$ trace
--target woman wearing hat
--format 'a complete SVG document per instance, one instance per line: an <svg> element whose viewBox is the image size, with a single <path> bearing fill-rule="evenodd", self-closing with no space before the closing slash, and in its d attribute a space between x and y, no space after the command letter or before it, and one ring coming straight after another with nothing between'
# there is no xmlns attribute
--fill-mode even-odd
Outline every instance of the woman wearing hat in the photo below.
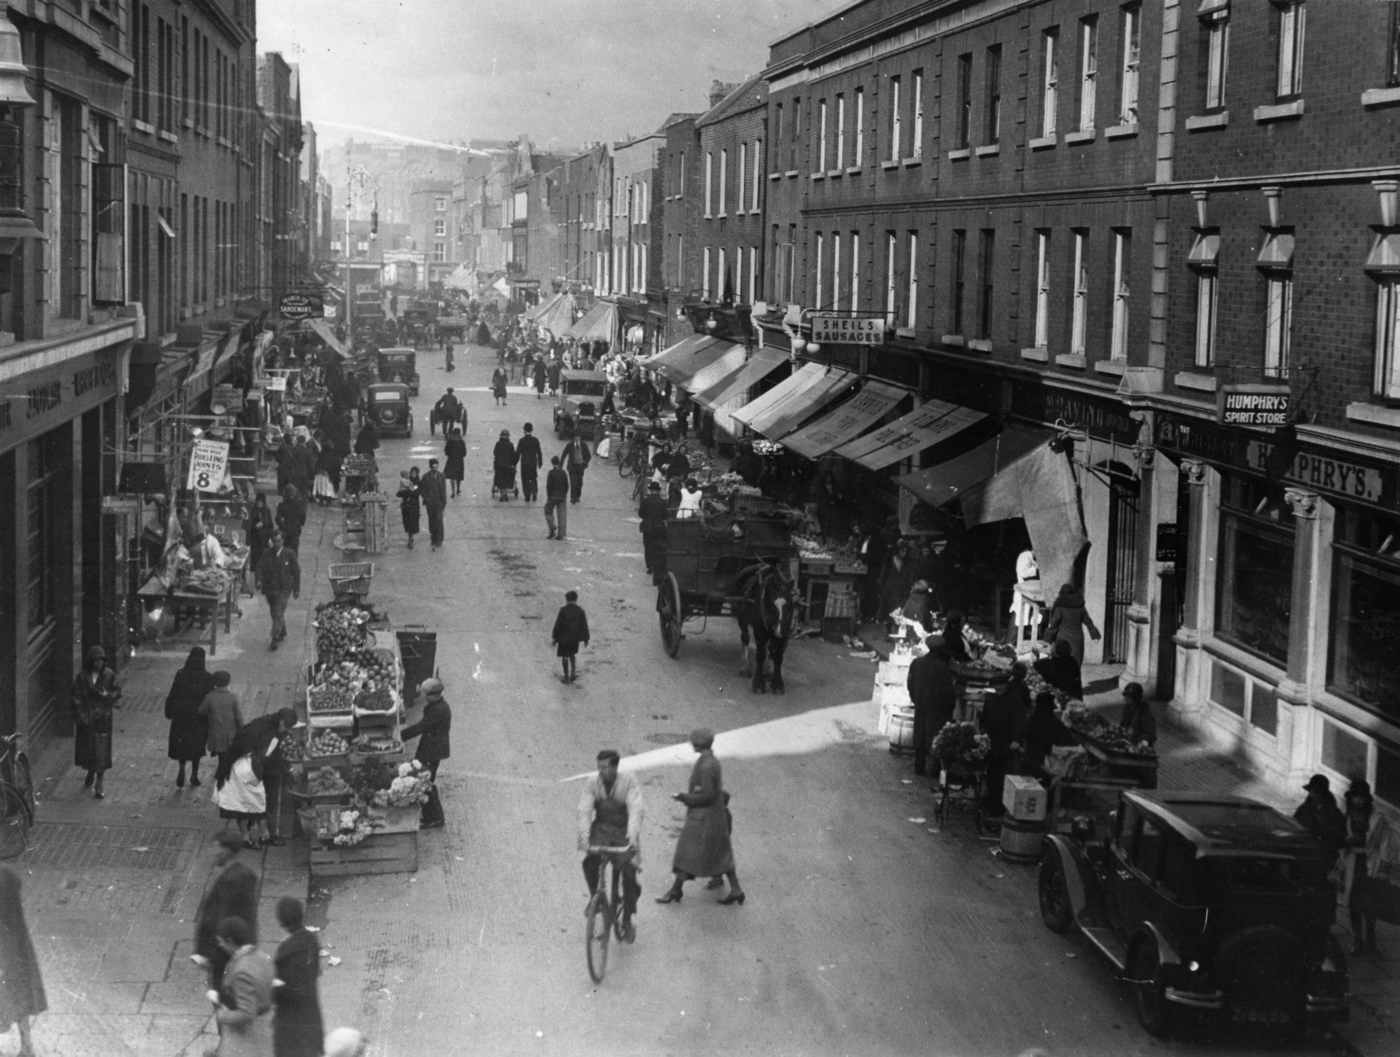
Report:
<svg viewBox="0 0 1400 1057"><path fill-rule="evenodd" d="M74 763L86 771L84 788L93 788L95 799L104 799L103 783L104 774L112 765L112 725L113 709L120 706L121 692L115 682L115 672L106 665L106 654L101 646L93 646L87 652L83 668L76 677L72 688L71 701L75 732Z"/></svg>
<svg viewBox="0 0 1400 1057"><path fill-rule="evenodd" d="M720 764L713 752L714 733L707 728L697 728L690 735L691 746L700 754L691 774L687 792L674 794L673 798L687 806L686 819L678 841L673 861L673 882L669 890L655 901L662 904L682 901L684 882L699 876L725 875L729 883L729 895L719 901L725 905L743 905L747 896L739 884L733 855Z"/></svg>
<svg viewBox="0 0 1400 1057"><path fill-rule="evenodd" d="M452 498L460 496L465 467L466 446L459 426L450 426L450 432L445 444L444 451L445 461L444 476L450 484Z"/></svg>
<svg viewBox="0 0 1400 1057"><path fill-rule="evenodd" d="M1303 788L1308 796L1295 812L1294 818L1301 824L1322 844L1325 854L1325 866L1329 873L1335 865L1340 851L1346 842L1347 823L1330 790L1330 781L1324 774L1314 774Z"/></svg>
<svg viewBox="0 0 1400 1057"><path fill-rule="evenodd" d="M509 429L502 429L493 450L493 494L501 501L506 501L510 493L516 491L515 482L515 469L518 457L515 446L511 442Z"/></svg>

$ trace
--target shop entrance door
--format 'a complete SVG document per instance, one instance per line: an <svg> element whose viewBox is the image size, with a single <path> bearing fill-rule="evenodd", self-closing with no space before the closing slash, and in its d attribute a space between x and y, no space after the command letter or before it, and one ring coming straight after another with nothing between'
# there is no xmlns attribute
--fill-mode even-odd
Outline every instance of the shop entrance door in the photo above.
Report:
<svg viewBox="0 0 1400 1057"><path fill-rule="evenodd" d="M1108 533L1109 551L1108 575L1106 588L1105 637L1105 663L1123 663L1127 660L1130 628L1128 612L1133 600L1138 540L1137 529L1140 487L1137 478L1127 478L1116 473L1111 478Z"/></svg>

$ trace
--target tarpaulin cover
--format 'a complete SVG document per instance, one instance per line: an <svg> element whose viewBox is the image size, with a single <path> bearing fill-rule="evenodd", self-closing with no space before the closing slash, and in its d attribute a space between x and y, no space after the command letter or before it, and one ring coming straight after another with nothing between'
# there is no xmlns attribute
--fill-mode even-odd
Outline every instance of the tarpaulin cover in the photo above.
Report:
<svg viewBox="0 0 1400 1057"><path fill-rule="evenodd" d="M311 318L307 321L313 331L323 342L343 359L349 357L349 352L336 335L330 324L324 319Z"/></svg>
<svg viewBox="0 0 1400 1057"><path fill-rule="evenodd" d="M546 310L536 317L535 321L540 328L548 331L556 337L562 336L573 323L574 300L570 294L561 294L550 305Z"/></svg>
<svg viewBox="0 0 1400 1057"><path fill-rule="evenodd" d="M641 366L664 373L668 365L683 362L701 350L709 347L719 340L708 335L698 334L691 334L664 349L652 356L640 361Z"/></svg>
<svg viewBox="0 0 1400 1057"><path fill-rule="evenodd" d="M743 346L727 341L720 340L706 352L714 354L709 362L695 371L683 384L684 388L693 394L735 374L745 363L746 351Z"/></svg>
<svg viewBox="0 0 1400 1057"><path fill-rule="evenodd" d="M802 422L850 387L856 380L856 376L850 372L809 362L772 389L734 412L734 418L760 434L775 439L798 428Z"/></svg>
<svg viewBox="0 0 1400 1057"><path fill-rule="evenodd" d="M897 420L838 447L836 453L872 470L878 470L920 453L986 418L983 412L938 400L930 400Z"/></svg>
<svg viewBox="0 0 1400 1057"><path fill-rule="evenodd" d="M858 393L815 421L782 439L783 446L808 458L815 458L835 449L879 420L909 394L908 390L877 380L869 380Z"/></svg>
<svg viewBox="0 0 1400 1057"><path fill-rule="evenodd" d="M743 398L749 389L789 360L789 354L774 349L760 348L745 362L735 370L702 389L698 387L694 392L694 399L705 408L713 410L722 407L735 398Z"/></svg>
<svg viewBox="0 0 1400 1057"><path fill-rule="evenodd" d="M526 320L538 321L542 315L549 311L565 296L561 293L555 294L526 310L523 315Z"/></svg>
<svg viewBox="0 0 1400 1057"><path fill-rule="evenodd" d="M616 329L617 307L613 302L598 300L563 335L582 341L602 341L613 342Z"/></svg>

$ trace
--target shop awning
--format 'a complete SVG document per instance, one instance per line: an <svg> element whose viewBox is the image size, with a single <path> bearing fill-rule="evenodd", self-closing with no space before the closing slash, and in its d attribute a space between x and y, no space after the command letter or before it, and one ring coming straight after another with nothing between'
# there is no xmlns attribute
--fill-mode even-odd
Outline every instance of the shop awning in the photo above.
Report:
<svg viewBox="0 0 1400 1057"><path fill-rule="evenodd" d="M868 380L858 393L812 423L782 438L783 446L808 458L814 458L832 451L871 426L909 395L908 390L877 380Z"/></svg>
<svg viewBox="0 0 1400 1057"><path fill-rule="evenodd" d="M935 507L941 507L959 498L995 475L1001 470L1047 441L1051 434L1046 430L1011 424L993 437L966 452L931 467L898 477L898 483L924 502Z"/></svg>
<svg viewBox="0 0 1400 1057"><path fill-rule="evenodd" d="M641 366L665 374L668 366L683 364L700 351L718 341L709 335L691 334L650 357L639 361Z"/></svg>
<svg viewBox="0 0 1400 1057"><path fill-rule="evenodd" d="M716 344L706 350L706 356L713 354L709 362L697 370L686 380L682 383L683 387L693 395L732 375L745 364L746 351L744 346L723 340L716 340Z"/></svg>
<svg viewBox="0 0 1400 1057"><path fill-rule="evenodd" d="M809 363L803 366L797 373L757 399L734 413L735 418L763 436L777 440L797 429L808 419L839 397L859 380L854 373L838 368ZM788 390L776 399L772 397L780 390Z"/></svg>
<svg viewBox="0 0 1400 1057"><path fill-rule="evenodd" d="M312 318L307 321L313 331L323 342L343 359L348 358L349 352L336 335L330 324L325 319Z"/></svg>
<svg viewBox="0 0 1400 1057"><path fill-rule="evenodd" d="M693 392L731 372L743 363L744 353L742 346L706 335L692 335L663 351L647 362L647 366L677 385Z"/></svg>
<svg viewBox="0 0 1400 1057"><path fill-rule="evenodd" d="M562 293L544 312L537 316L535 321L540 328L549 332L557 337L562 336L573 324L573 312L574 304L572 296Z"/></svg>
<svg viewBox="0 0 1400 1057"><path fill-rule="evenodd" d="M937 400L930 400L897 420L838 447L836 453L871 470L879 470L926 450L986 418L985 414L966 407Z"/></svg>
<svg viewBox="0 0 1400 1057"><path fill-rule="evenodd" d="M562 335L582 341L601 341L614 342L616 329L617 307L613 302L599 300Z"/></svg>
<svg viewBox="0 0 1400 1057"><path fill-rule="evenodd" d="M444 288L455 289L469 292L475 290L477 285L473 271L465 264L459 264L443 282Z"/></svg>
<svg viewBox="0 0 1400 1057"><path fill-rule="evenodd" d="M706 387L693 390L694 399L703 407L710 410L723 407L736 398L742 399L753 386L789 361L789 355L782 351L766 348L759 348L737 369L711 383Z"/></svg>
<svg viewBox="0 0 1400 1057"><path fill-rule="evenodd" d="M553 308L564 296L563 294L555 294L528 309L523 314L524 318L531 321L538 321L541 316Z"/></svg>

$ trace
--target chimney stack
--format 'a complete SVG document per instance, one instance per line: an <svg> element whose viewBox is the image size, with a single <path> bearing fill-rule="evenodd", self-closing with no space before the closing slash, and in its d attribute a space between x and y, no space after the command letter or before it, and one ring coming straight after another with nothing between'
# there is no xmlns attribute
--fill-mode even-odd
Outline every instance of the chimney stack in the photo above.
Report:
<svg viewBox="0 0 1400 1057"><path fill-rule="evenodd" d="M732 91L738 86L737 83L727 83L716 79L712 81L709 94L709 104L712 108L717 105Z"/></svg>

